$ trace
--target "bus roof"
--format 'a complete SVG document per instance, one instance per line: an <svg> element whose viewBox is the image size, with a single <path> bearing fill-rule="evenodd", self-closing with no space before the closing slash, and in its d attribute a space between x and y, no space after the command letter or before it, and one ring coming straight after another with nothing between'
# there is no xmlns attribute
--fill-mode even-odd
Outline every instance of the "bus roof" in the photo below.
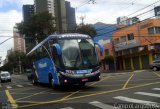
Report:
<svg viewBox="0 0 160 109"><path fill-rule="evenodd" d="M54 34L50 35L37 45L26 55L29 55L30 54L38 48L42 46L43 44L49 40L54 39L85 39L92 38L88 35L76 33L67 33L65 34Z"/></svg>

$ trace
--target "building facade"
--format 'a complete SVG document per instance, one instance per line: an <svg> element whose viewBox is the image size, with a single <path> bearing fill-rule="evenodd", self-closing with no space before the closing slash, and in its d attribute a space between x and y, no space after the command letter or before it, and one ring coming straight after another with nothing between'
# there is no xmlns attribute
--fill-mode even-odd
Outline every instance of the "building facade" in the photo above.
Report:
<svg viewBox="0 0 160 109"><path fill-rule="evenodd" d="M120 25L131 25L139 22L141 20L137 17L135 17L129 18L125 16L121 17L118 17L117 20L117 24Z"/></svg>
<svg viewBox="0 0 160 109"><path fill-rule="evenodd" d="M54 6L55 4L54 0L34 0L34 7L35 13L46 12L47 11L52 14L53 17L55 17L55 6Z"/></svg>
<svg viewBox="0 0 160 109"><path fill-rule="evenodd" d="M14 47L13 50L15 51L24 52L25 53L26 52L25 47L25 41L23 35L19 34L17 29L15 27L13 30L13 37L14 41L13 39L14 43Z"/></svg>
<svg viewBox="0 0 160 109"><path fill-rule="evenodd" d="M112 42L114 43L113 46L115 51L114 52L116 60L116 65L118 70L136 70L149 68L149 64L151 64L154 59L160 56L160 36L159 38L160 32L160 19L151 19L139 23L133 24L135 25L128 26L124 28L120 29L113 33Z"/></svg>
<svg viewBox="0 0 160 109"><path fill-rule="evenodd" d="M70 4L70 2L66 1L65 3L66 7L66 11L67 23L67 28L68 32L75 32L76 27L76 23L75 12L75 8L72 8Z"/></svg>
<svg viewBox="0 0 160 109"><path fill-rule="evenodd" d="M35 10L36 13L43 12L47 11L52 14L52 15L56 20L55 24L57 31L57 33L62 33L70 31L68 30L72 30L74 29L76 25L75 16L75 9L70 6L70 2L68 2L64 0L34 0Z"/></svg>
<svg viewBox="0 0 160 109"><path fill-rule="evenodd" d="M23 11L23 18L24 22L28 20L34 13L34 5L23 5L22 9Z"/></svg>
<svg viewBox="0 0 160 109"><path fill-rule="evenodd" d="M67 31L67 22L66 9L65 0L54 0L55 11L56 23L57 32L60 33L68 32Z"/></svg>
<svg viewBox="0 0 160 109"><path fill-rule="evenodd" d="M35 10L34 5L23 5L22 9L23 11L23 21L26 22L29 20L32 15L34 15L35 11L34 12L34 8ZM25 41L25 46L26 52L29 52L33 47L34 44L35 46L35 41L34 43L33 39L29 38L31 36L27 34L24 35ZM15 31L15 28L14 29Z"/></svg>

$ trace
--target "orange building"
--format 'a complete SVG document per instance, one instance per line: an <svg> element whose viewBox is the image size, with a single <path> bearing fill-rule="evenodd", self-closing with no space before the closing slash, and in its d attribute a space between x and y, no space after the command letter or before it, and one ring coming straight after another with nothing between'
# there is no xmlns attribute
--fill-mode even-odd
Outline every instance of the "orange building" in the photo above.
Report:
<svg viewBox="0 0 160 109"><path fill-rule="evenodd" d="M160 19L151 19L149 20L143 21L120 29L113 33L112 40L114 44L113 45L115 52L114 50L114 55L116 59L116 66L118 70L133 70L144 69L149 68L149 66L155 58L159 57L160 41Z"/></svg>

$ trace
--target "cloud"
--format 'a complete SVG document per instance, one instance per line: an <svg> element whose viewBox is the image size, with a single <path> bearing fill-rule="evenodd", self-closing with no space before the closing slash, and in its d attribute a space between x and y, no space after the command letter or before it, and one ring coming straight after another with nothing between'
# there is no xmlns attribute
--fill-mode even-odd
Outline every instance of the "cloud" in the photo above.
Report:
<svg viewBox="0 0 160 109"><path fill-rule="evenodd" d="M3 7L10 4L19 4L17 5L22 6L24 4L33 4L33 0L0 0L0 7Z"/></svg>
<svg viewBox="0 0 160 109"><path fill-rule="evenodd" d="M153 6L158 6L160 2L157 3L136 13L131 15L129 15L134 12L140 9L157 1L159 0L138 0L140 1L136 0L132 1L126 0L95 0L96 2L96 4L88 4L83 5L84 4L86 0L68 0L66 1L70 1L73 7L77 7L76 14L77 23L81 23L80 16L85 16L85 20L83 20L87 23L95 23L99 21L106 23L116 23L116 18L120 16L128 16L133 17L150 9L152 9L155 7ZM148 18L152 14L153 16L153 12L146 15L140 16L139 15L140 19ZM77 6L81 6L81 7L79 7Z"/></svg>
<svg viewBox="0 0 160 109"><path fill-rule="evenodd" d="M4 13L0 12L0 43L7 39L11 37L13 37L13 28L15 25L15 23L17 23L21 21L22 20L22 16L21 12L19 12L15 10L10 10L12 11L6 12ZM2 58L4 59L6 55L7 51L8 50L12 48L13 48L13 39L11 39L9 40L4 43L0 45L0 56L4 57Z"/></svg>

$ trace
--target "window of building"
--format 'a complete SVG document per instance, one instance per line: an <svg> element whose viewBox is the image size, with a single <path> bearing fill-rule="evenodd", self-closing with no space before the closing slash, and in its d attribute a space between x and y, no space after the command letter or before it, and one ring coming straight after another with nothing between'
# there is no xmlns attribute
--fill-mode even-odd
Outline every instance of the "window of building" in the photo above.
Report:
<svg viewBox="0 0 160 109"><path fill-rule="evenodd" d="M160 27L155 27L155 30L156 34L160 34Z"/></svg>
<svg viewBox="0 0 160 109"><path fill-rule="evenodd" d="M150 27L152 28L148 28L148 34L150 35L155 33L154 27Z"/></svg>
<svg viewBox="0 0 160 109"><path fill-rule="evenodd" d="M128 40L129 41L130 40L134 40L134 34L132 32L131 34L127 34Z"/></svg>
<svg viewBox="0 0 160 109"><path fill-rule="evenodd" d="M121 42L126 42L126 36L122 36L121 38Z"/></svg>
<svg viewBox="0 0 160 109"><path fill-rule="evenodd" d="M105 49L105 55L109 55L109 49Z"/></svg>
<svg viewBox="0 0 160 109"><path fill-rule="evenodd" d="M115 38L117 39L114 39L114 44L118 44L119 42L119 38Z"/></svg>
<svg viewBox="0 0 160 109"><path fill-rule="evenodd" d="M148 28L148 33L149 35L156 34L160 34L160 27L150 27L152 28Z"/></svg>

